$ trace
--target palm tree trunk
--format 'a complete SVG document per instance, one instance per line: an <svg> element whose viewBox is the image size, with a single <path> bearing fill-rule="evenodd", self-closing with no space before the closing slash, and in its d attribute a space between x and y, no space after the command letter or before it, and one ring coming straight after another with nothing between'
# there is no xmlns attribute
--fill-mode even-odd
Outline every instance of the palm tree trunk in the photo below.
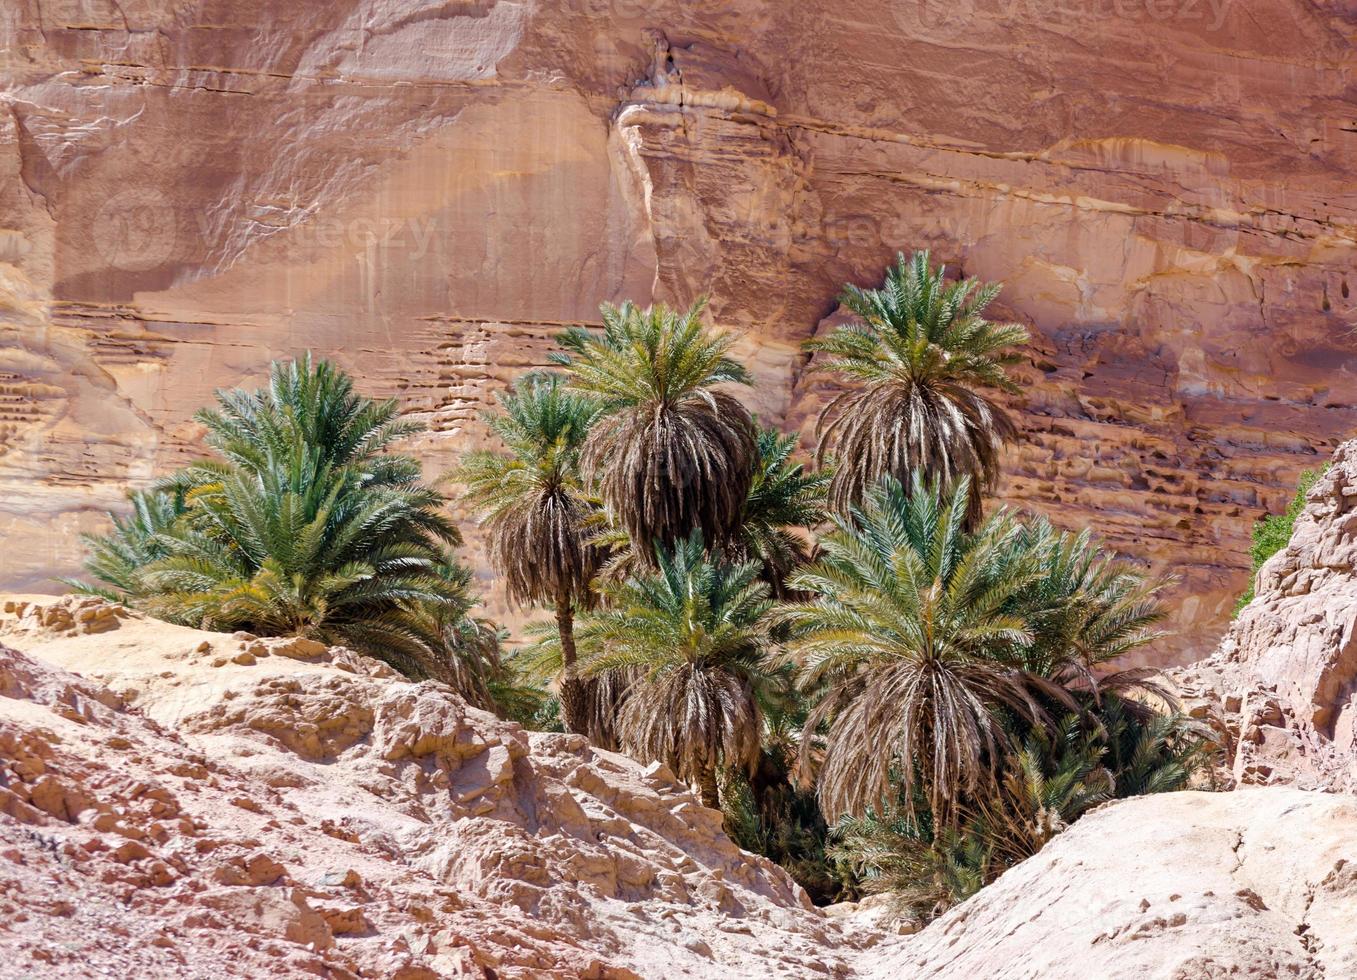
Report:
<svg viewBox="0 0 1357 980"><path fill-rule="evenodd" d="M935 788L930 786L929 795L929 800L932 823L932 839L931 848L935 856L933 876L936 893L940 895L949 893L942 869L944 865L943 853L943 807Z"/></svg>
<svg viewBox="0 0 1357 980"><path fill-rule="evenodd" d="M697 781L700 798L703 805L711 809L720 810L720 802L718 784L714 768L704 768L698 773Z"/></svg>
<svg viewBox="0 0 1357 980"><path fill-rule="evenodd" d="M568 593L563 590L556 601L556 618L562 648L563 674L560 686L561 717L566 731L588 735L588 715L587 692L584 684L577 672L577 654L573 631L573 606Z"/></svg>

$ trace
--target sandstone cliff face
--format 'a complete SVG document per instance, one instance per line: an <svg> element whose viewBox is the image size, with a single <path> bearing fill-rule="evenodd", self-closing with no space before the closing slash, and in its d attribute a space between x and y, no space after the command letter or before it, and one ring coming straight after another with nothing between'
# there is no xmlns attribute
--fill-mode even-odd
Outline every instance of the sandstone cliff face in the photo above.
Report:
<svg viewBox="0 0 1357 980"><path fill-rule="evenodd" d="M76 536L133 485L195 454L200 433L189 417L216 386L257 383L271 358L313 349L355 372L371 394L394 395L433 427L416 448L436 471L484 435L474 416L513 373L543 362L551 333L564 322L592 322L599 299L688 300L708 291L716 321L742 332L760 384L749 396L765 420L803 429L823 394L806 380L798 344L830 316L843 281L873 282L896 250L930 246L957 271L1007 282L1006 312L1034 328L1021 442L1010 452L1005 497L1069 524L1094 524L1118 547L1182 576L1178 641L1158 656L1183 660L1209 649L1243 583L1249 522L1284 501L1297 473L1357 428L1357 296L1352 296L1357 214L1357 127L1352 84L1357 17L1350 4L1316 0L1043 3L1018 0L845 0L841 2L305 0L285 4L204 0L22 0L0 13L0 583L33 586L78 565Z"/></svg>
<svg viewBox="0 0 1357 980"><path fill-rule="evenodd" d="M1328 470L1308 494L1306 507L1297 519L1290 543L1265 564L1258 574L1255 598L1241 613L1212 658L1174 674L1201 711L1222 719L1235 780L1245 783L1290 783L1306 787L1357 791L1357 440L1340 445Z"/></svg>

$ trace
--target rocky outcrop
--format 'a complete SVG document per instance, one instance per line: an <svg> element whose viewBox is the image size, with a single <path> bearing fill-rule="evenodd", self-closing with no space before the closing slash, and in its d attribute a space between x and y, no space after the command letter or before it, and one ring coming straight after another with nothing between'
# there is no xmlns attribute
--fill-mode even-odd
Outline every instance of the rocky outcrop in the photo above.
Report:
<svg viewBox="0 0 1357 980"><path fill-rule="evenodd" d="M158 623L95 600L29 596L0 603L0 964L4 976L248 976L556 978L920 977L1055 978L1339 977L1357 972L1357 799L1273 787L1218 794L1180 793L1124 801L1100 808L971 900L912 937L883 927L876 910L824 916L779 868L732 845L719 820L664 770L592 748L577 736L530 733L468 707L438 684L406 682L375 661L307 641L209 633Z"/></svg>
<svg viewBox="0 0 1357 980"><path fill-rule="evenodd" d="M1305 508L1296 521L1290 543L1265 563L1257 575L1255 599L1242 610L1214 657L1173 675L1199 714L1220 719L1234 779L1245 784L1291 783L1305 787L1357 790L1357 440L1340 445L1327 472L1309 492Z"/></svg>
<svg viewBox="0 0 1357 980"><path fill-rule="evenodd" d="M95 527L122 492L200 451L193 413L217 387L258 382L271 358L313 349L356 373L369 393L396 396L433 429L415 448L435 472L485 436L475 416L513 373L542 363L561 323L593 321L599 299L687 301L708 291L716 321L739 331L760 384L747 395L764 419L802 430L820 398L797 347L830 315L842 282L871 283L896 250L931 247L958 272L1007 281L1004 312L1031 325L1035 337L1004 496L1072 525L1094 525L1116 546L1180 577L1173 644L1155 654L1183 662L1212 648L1243 582L1250 522L1283 503L1299 471L1357 429L1355 253L1357 138L1351 111L1356 19L1350 4L1304 0L1049 3L965 0L653 0L465 0L244 0L27 0L0 14L0 582L41 588L79 563L78 531Z"/></svg>
<svg viewBox="0 0 1357 980"><path fill-rule="evenodd" d="M1181 793L1137 798L1095 810L1031 858L915 936L874 954L865 975L877 978L993 978L997 980L1073 980L1086 977L1192 979L1207 977L1320 980L1357 975L1357 805L1357 799L1280 789L1224 793Z"/></svg>
<svg viewBox="0 0 1357 980"><path fill-rule="evenodd" d="M741 852L722 834L720 814L704 809L666 770L593 749L579 736L532 734L468 707L437 684L404 682L378 663L341 650L299 650L296 643L202 633L119 614L116 630L94 633L31 627L82 600L20 599L25 615L0 617L4 642L33 650L41 660L0 644L0 957L21 975L435 977L843 976L853 946L771 862Z"/></svg>

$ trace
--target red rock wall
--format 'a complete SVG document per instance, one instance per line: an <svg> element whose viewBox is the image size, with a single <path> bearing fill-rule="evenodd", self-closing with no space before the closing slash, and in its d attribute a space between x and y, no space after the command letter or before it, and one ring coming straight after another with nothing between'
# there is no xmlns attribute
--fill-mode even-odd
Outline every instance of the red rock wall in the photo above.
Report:
<svg viewBox="0 0 1357 980"><path fill-rule="evenodd" d="M1071 525L1092 523L1115 545L1181 577L1177 638L1157 655L1182 660L1213 645L1244 582L1250 522L1287 499L1296 476L1357 428L1357 83L1357 7L1343 0L846 0L829 3L602 0L563 2L16 0L0 12L0 586L31 586L78 565L77 530L95 526L123 489L194 454L201 434L189 417L216 386L255 382L272 358L312 348L358 373L371 393L396 395L433 426L418 448L437 470L483 433L474 418L492 390L543 356L559 323L594 319L599 299L687 300L707 291L717 321L742 332L761 383L751 396L764 419L805 427L818 401L797 345L833 313L840 284L873 282L896 250L929 247L963 273L1008 282L1001 302L1037 336L1005 496Z"/></svg>

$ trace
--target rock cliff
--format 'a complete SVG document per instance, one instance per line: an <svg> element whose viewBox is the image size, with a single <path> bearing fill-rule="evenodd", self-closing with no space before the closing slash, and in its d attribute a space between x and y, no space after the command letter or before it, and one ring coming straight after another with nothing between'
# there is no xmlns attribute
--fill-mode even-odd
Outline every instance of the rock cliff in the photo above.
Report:
<svg viewBox="0 0 1357 980"><path fill-rule="evenodd" d="M801 430L823 394L806 379L798 344L832 316L842 282L872 283L895 250L931 247L958 272L1007 281L1004 312L1031 325L1035 337L1004 496L1070 524L1094 524L1114 545L1181 576L1177 642L1157 655L1182 662L1212 647L1243 581L1250 521L1283 503L1298 472L1357 428L1356 123L1357 11L1333 0L1076 0L1058 5L1037 0L646 0L293 0L25 0L0 10L0 583L35 588L78 565L77 535L132 486L196 453L200 432L189 418L217 386L256 383L272 358L311 349L336 359L376 395L394 395L432 427L417 449L436 471L484 435L474 416L511 374L543 362L552 332L565 322L592 322L599 299L687 300L707 291L716 321L739 331L760 383L750 395L764 419Z"/></svg>
<svg viewBox="0 0 1357 980"><path fill-rule="evenodd" d="M1172 673L1199 713L1220 719L1234 780L1247 784L1289 783L1309 788L1357 790L1357 440L1340 445L1326 473L1307 494L1307 504L1296 521L1290 543L1263 565L1257 577L1255 599L1243 609L1215 654L1205 662Z"/></svg>

